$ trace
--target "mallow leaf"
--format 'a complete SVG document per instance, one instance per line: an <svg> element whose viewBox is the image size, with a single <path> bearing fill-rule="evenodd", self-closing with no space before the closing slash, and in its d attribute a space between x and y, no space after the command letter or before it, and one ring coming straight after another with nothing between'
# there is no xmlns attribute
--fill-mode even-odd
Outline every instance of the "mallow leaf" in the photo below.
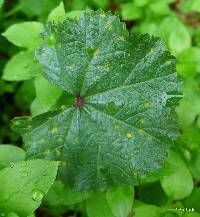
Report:
<svg viewBox="0 0 200 217"><path fill-rule="evenodd" d="M74 96L74 102L57 110L48 112L32 118L28 117L17 118L13 120L13 128L22 134L27 147L27 158L40 158L62 160L59 173L61 178L76 190L88 190L107 187L111 185L126 184L130 185L139 183L140 176L158 170L163 164L170 146L178 134L174 108L180 97L181 83L177 75L175 67L175 58L166 51L159 38L151 37L147 35L139 35L129 36L124 24L120 22L118 17L100 10L96 12L89 11L84 13L76 20L68 18L62 23L48 25L44 34L44 44L36 51L36 57L44 65L44 75L48 80Z"/></svg>

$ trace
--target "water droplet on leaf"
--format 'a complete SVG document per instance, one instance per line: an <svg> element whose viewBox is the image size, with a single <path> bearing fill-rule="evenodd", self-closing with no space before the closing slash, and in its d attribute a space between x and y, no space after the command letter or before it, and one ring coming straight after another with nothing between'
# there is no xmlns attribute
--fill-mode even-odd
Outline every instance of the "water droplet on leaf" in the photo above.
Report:
<svg viewBox="0 0 200 217"><path fill-rule="evenodd" d="M42 191L38 189L34 189L32 192L32 199L37 202L40 202L43 198L44 194L43 191Z"/></svg>

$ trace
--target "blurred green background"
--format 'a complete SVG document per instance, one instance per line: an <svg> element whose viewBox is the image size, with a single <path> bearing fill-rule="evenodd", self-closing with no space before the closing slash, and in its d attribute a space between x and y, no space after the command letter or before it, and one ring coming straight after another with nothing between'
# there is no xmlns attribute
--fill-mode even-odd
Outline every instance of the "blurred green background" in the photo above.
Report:
<svg viewBox="0 0 200 217"><path fill-rule="evenodd" d="M115 14L120 16L121 20L125 22L127 27L131 33L147 33L161 37L168 50L177 58L177 70L184 83L183 91L184 97L177 108L177 121L179 122L181 134L176 142L170 163L175 171L167 187L169 194L163 191L158 181L137 188L135 197L146 203L156 205L148 208L153 211L155 207L163 205L169 202L177 207L183 207L194 208L196 212L200 212L200 103L200 0L87 0L63 0L65 10L69 16L77 16L79 11L102 8L106 11L111 11ZM41 68L36 62L34 58L34 49L38 44L29 41L27 32L22 30L30 27L29 32L34 31L37 39L38 34L42 29L44 24L56 14L56 19L59 20L63 10L59 0L0 0L0 72L1 76L0 83L0 144L13 144L21 146L22 142L19 136L10 129L10 121L13 117L32 114L35 115L53 108L59 105L59 100L62 100L62 95L56 87L51 85L39 76ZM27 37L27 42L23 45L17 42L19 37ZM135 215L138 216L156 216L156 211L152 215L148 214ZM169 189L171 184L175 182L176 190ZM23 23L19 28L12 25ZM30 26L23 22L31 22ZM57 13L56 11L50 12L57 7ZM176 216L170 214L165 216ZM33 21L38 21L35 25ZM46 95L50 95L47 100Z"/></svg>

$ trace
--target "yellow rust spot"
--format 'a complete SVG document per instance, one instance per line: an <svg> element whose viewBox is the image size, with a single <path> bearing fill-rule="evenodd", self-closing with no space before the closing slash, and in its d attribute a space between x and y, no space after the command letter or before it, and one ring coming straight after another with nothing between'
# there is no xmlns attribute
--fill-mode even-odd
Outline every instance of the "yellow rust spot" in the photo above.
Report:
<svg viewBox="0 0 200 217"><path fill-rule="evenodd" d="M55 152L56 150L56 155L59 157L61 154L60 148L56 148Z"/></svg>
<svg viewBox="0 0 200 217"><path fill-rule="evenodd" d="M106 15L104 11L100 11L100 15L101 17L105 17L105 15Z"/></svg>
<svg viewBox="0 0 200 217"><path fill-rule="evenodd" d="M43 153L44 155L48 155L50 152L50 150L49 149L45 149Z"/></svg>
<svg viewBox="0 0 200 217"><path fill-rule="evenodd" d="M131 132L127 132L126 135L127 138L129 139L133 138L133 133Z"/></svg>
<svg viewBox="0 0 200 217"><path fill-rule="evenodd" d="M108 71L109 69L109 63L107 62L105 62L103 66L105 71Z"/></svg>
<svg viewBox="0 0 200 217"><path fill-rule="evenodd" d="M57 127L53 127L51 130L52 133L54 133L58 131L58 128Z"/></svg>
<svg viewBox="0 0 200 217"><path fill-rule="evenodd" d="M150 141L151 141L153 137L150 135L146 138Z"/></svg>
<svg viewBox="0 0 200 217"><path fill-rule="evenodd" d="M98 58L97 57L99 54L99 49L96 49L94 53L94 58Z"/></svg>
<svg viewBox="0 0 200 217"><path fill-rule="evenodd" d="M144 105L145 108L149 108L151 105L152 104L148 101L147 100L144 104Z"/></svg>
<svg viewBox="0 0 200 217"><path fill-rule="evenodd" d="M144 129L139 129L139 134L142 134L140 135L144 134Z"/></svg>
<svg viewBox="0 0 200 217"><path fill-rule="evenodd" d="M30 129L31 127L31 125L26 126Z"/></svg>
<svg viewBox="0 0 200 217"><path fill-rule="evenodd" d="M73 64L69 65L69 67L70 69L74 69L75 68L75 64Z"/></svg>
<svg viewBox="0 0 200 217"><path fill-rule="evenodd" d="M66 161L61 161L61 165L66 167L68 164L69 163L65 160Z"/></svg>
<svg viewBox="0 0 200 217"><path fill-rule="evenodd" d="M144 124L143 123L145 122L144 118L140 118L139 122L140 120L140 123Z"/></svg>
<svg viewBox="0 0 200 217"><path fill-rule="evenodd" d="M114 127L115 129L119 129L120 128L120 124L115 124Z"/></svg>

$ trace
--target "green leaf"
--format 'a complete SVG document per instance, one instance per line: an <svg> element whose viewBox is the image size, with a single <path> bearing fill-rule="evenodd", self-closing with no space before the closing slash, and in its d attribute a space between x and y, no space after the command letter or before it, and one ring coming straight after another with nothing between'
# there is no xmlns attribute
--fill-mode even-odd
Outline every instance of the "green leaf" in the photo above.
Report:
<svg viewBox="0 0 200 217"><path fill-rule="evenodd" d="M34 53L31 51L21 51L12 57L7 63L4 69L3 74L3 79L9 81L18 81L30 79L32 77L33 77L37 76L40 71L35 71L35 67L37 67L37 63L34 59Z"/></svg>
<svg viewBox="0 0 200 217"><path fill-rule="evenodd" d="M107 8L109 4L109 0L93 0L94 3L97 7L98 8L106 9Z"/></svg>
<svg viewBox="0 0 200 217"><path fill-rule="evenodd" d="M176 27L172 32L169 37L169 46L173 54L177 54L190 47L191 45L191 37L189 32L186 27L182 24L177 26Z"/></svg>
<svg viewBox="0 0 200 217"><path fill-rule="evenodd" d="M61 95L63 91L58 87L51 83L43 77L41 76L35 79L35 84L36 96L39 102L39 103L43 108L43 112L47 111L53 107L61 96Z"/></svg>
<svg viewBox="0 0 200 217"><path fill-rule="evenodd" d="M134 194L134 189L131 187L128 186L124 187L118 187L112 188L108 191L106 195L108 203L112 211L116 217L121 217L128 216L128 215L130 212L133 204Z"/></svg>
<svg viewBox="0 0 200 217"><path fill-rule="evenodd" d="M153 205L140 203L136 203L133 209L134 213L134 217L160 217L161 211L158 207Z"/></svg>
<svg viewBox="0 0 200 217"><path fill-rule="evenodd" d="M16 106L21 109L24 110L29 110L30 103L32 102L35 96L34 80L32 79L28 79L30 80L23 81L15 94L15 98Z"/></svg>
<svg viewBox="0 0 200 217"><path fill-rule="evenodd" d="M163 189L169 198L177 200L182 199L190 194L193 188L193 180L191 175L187 167L181 158L175 152L171 151L168 158L168 163L171 164L171 168L173 165L174 169L174 172L170 175L168 175L162 178L161 180L161 184L163 188Z"/></svg>
<svg viewBox="0 0 200 217"><path fill-rule="evenodd" d="M200 1L198 0L192 0L191 9L191 10L195 12L199 12L200 14Z"/></svg>
<svg viewBox="0 0 200 217"><path fill-rule="evenodd" d="M59 5L54 9L52 10L48 17L48 21L61 22L66 18L66 15L64 5L62 1L61 1Z"/></svg>
<svg viewBox="0 0 200 217"><path fill-rule="evenodd" d="M14 24L7 29L2 35L8 39L9 41L17 46L22 47L30 48L34 48L40 45L41 41L40 35L39 35L43 30L43 24L38 22L33 21L31 22L26 22L15 24Z"/></svg>
<svg viewBox="0 0 200 217"><path fill-rule="evenodd" d="M181 100L180 104L176 109L178 116L179 122L182 128L188 129L189 125L191 128L191 124L195 121L195 119L200 113L200 109L199 92L199 88L198 84L195 80L191 78L187 78L184 82L184 88L183 90L184 96L183 100Z"/></svg>
<svg viewBox="0 0 200 217"><path fill-rule="evenodd" d="M185 198L183 202L184 206L188 208L188 209L192 209L193 208L196 212L200 212L199 202L200 200L200 189L199 187L195 187L197 188L194 188L191 194L186 198Z"/></svg>
<svg viewBox="0 0 200 217"><path fill-rule="evenodd" d="M36 97L32 102L30 107L31 113L32 116L36 116L45 112L46 110L40 103L38 99Z"/></svg>
<svg viewBox="0 0 200 217"><path fill-rule="evenodd" d="M45 204L46 204L51 207L56 206L54 207L63 206L72 205L78 203L79 203L87 199L90 195L90 193L88 193L76 192L71 189L70 188L65 186L61 181L55 181L55 182L47 194L44 199Z"/></svg>
<svg viewBox="0 0 200 217"><path fill-rule="evenodd" d="M137 190L140 200L146 203L153 204L155 205L160 206L166 203L168 199L168 198L164 192L160 184L160 182L155 182L147 185L143 185L139 186Z"/></svg>
<svg viewBox="0 0 200 217"><path fill-rule="evenodd" d="M71 19L76 19L80 17L78 16L82 15L80 14L84 12L80 10L73 10L71 11L70 11L66 13L66 17L73 18Z"/></svg>
<svg viewBox="0 0 200 217"><path fill-rule="evenodd" d="M20 2L18 6L22 12L26 14L29 17L35 16L46 17L52 9L56 7L60 2L60 0L42 0L38 1L26 0L21 0L18 2Z"/></svg>
<svg viewBox="0 0 200 217"><path fill-rule="evenodd" d="M9 213L5 216L8 217L19 217L17 214L12 212L13 213Z"/></svg>
<svg viewBox="0 0 200 217"><path fill-rule="evenodd" d="M21 217L25 217L34 212L35 209L40 205L43 198L44 194L46 194L53 182L56 176L58 166L57 162L41 160L34 160L30 161L23 161L19 163L14 164L0 171L0 211L6 214L12 212L16 213Z"/></svg>
<svg viewBox="0 0 200 217"><path fill-rule="evenodd" d="M134 2L136 6L141 7L142 7L150 3L152 1L150 0L135 0Z"/></svg>
<svg viewBox="0 0 200 217"><path fill-rule="evenodd" d="M193 47L186 49L177 56L178 60L177 69L180 75L184 77L194 77L198 71L199 73L200 71L200 65L199 61L200 57L200 49L196 47Z"/></svg>
<svg viewBox="0 0 200 217"><path fill-rule="evenodd" d="M200 148L198 148L193 150L192 149L191 154L190 161L188 162L189 166L189 168L194 179L195 177L197 180L200 179ZM199 134L199 131L198 132Z"/></svg>
<svg viewBox="0 0 200 217"><path fill-rule="evenodd" d="M18 147L11 145L0 145L0 169L2 169L8 166L12 163L18 162L19 161L23 161L25 158L25 151L22 149Z"/></svg>
<svg viewBox="0 0 200 217"><path fill-rule="evenodd" d="M115 184L126 184L130 185L138 183L138 177L158 170L163 164L170 146L179 133L175 119L175 113L174 108L180 97L181 83L177 76L174 57L167 52L159 39L145 35L131 37L118 18L102 11L86 12L77 20L67 19L62 23L56 25L50 24L45 34L46 38L43 46L37 50L37 57L44 66L44 76L50 81L73 95L74 101L61 109L32 118L16 118L13 122L13 128L22 134L25 142L29 145L28 158L39 158L63 160L65 164L61 165L59 174L64 181L77 190L84 190L97 189ZM53 35L55 39L55 44L48 45L48 38Z"/></svg>
<svg viewBox="0 0 200 217"><path fill-rule="evenodd" d="M155 14L162 15L166 15L170 13L170 9L167 3L163 1L156 1L158 2L154 2L150 4L150 8Z"/></svg>
<svg viewBox="0 0 200 217"><path fill-rule="evenodd" d="M94 192L91 197L87 200L86 207L88 217L115 217L115 216L112 212L109 206L107 201L105 192Z"/></svg>
<svg viewBox="0 0 200 217"><path fill-rule="evenodd" d="M120 6L122 19L125 20L134 20L138 19L142 17L142 9L132 2L127 2L129 3L125 3Z"/></svg>
<svg viewBox="0 0 200 217"><path fill-rule="evenodd" d="M0 9L4 3L4 0L0 0Z"/></svg>

